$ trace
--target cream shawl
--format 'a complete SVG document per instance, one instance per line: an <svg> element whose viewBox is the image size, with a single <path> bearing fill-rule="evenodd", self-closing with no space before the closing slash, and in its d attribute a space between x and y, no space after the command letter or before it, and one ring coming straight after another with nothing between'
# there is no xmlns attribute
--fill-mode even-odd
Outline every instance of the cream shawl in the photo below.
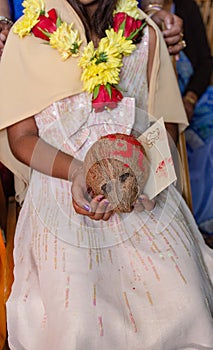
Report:
<svg viewBox="0 0 213 350"><path fill-rule="evenodd" d="M54 102L63 98L77 94L82 91L81 70L78 65L78 58L70 58L65 61L62 61L60 54L54 49L47 45L40 39L33 36L28 36L22 39L11 30L6 44L0 65L0 131L0 160L19 178L27 184L29 177L29 168L14 159L11 153L8 144L6 132L5 128L17 122L25 119L38 113ZM142 11L141 18L147 18L147 22L155 29L157 37L157 41L149 89L148 112L156 118L164 117L165 122L178 123L180 132L188 125L173 67L164 40L157 27ZM46 0L46 11L54 7L62 19L69 23L74 22L74 28L78 30L82 41L81 51L86 44L86 40L84 28L79 18L72 8L66 0Z"/></svg>

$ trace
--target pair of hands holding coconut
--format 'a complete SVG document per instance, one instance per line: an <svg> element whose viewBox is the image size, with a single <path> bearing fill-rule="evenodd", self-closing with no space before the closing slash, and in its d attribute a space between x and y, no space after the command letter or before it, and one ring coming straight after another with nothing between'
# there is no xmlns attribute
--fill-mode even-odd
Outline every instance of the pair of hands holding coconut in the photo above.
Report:
<svg viewBox="0 0 213 350"><path fill-rule="evenodd" d="M78 214L85 215L94 220L102 220L107 221L114 212L125 213L131 212L134 209L138 211L146 210L151 211L155 205L155 200L149 200L147 196L143 194L143 189L149 174L149 163L142 145L136 138L130 135L118 134L112 134L103 137L96 142L89 150L86 155L83 165L79 163L72 175L72 189L73 205L75 210Z"/></svg>

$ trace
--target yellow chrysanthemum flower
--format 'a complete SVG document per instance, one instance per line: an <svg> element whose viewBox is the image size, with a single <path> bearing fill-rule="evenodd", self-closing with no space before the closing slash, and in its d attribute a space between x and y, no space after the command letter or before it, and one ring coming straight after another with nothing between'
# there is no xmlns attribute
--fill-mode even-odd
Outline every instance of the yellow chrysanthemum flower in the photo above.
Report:
<svg viewBox="0 0 213 350"><path fill-rule="evenodd" d="M90 92L92 92L95 86L99 84L105 84L108 82L112 84L114 84L118 83L119 79L120 68L122 65L122 61L120 67L113 67L109 64L103 62L97 65L95 64L91 64L88 68L83 70L82 76L82 80L85 84L84 89ZM88 89L86 84L90 84L90 88Z"/></svg>
<svg viewBox="0 0 213 350"><path fill-rule="evenodd" d="M118 0L117 6L116 7L116 11L115 9L114 14L119 12L123 12L127 13L127 14L135 19L138 19L139 17L138 3L137 0Z"/></svg>
<svg viewBox="0 0 213 350"><path fill-rule="evenodd" d="M94 47L92 43L89 43L87 47L84 51L83 56L80 61L79 65L84 68L82 75L82 80L84 83L84 90L89 92L93 92L94 88L98 85L114 84L118 84L119 80L120 69L122 65L122 59L120 42L118 39L118 42L111 40L111 43L107 37L101 39L97 50L94 50Z"/></svg>
<svg viewBox="0 0 213 350"><path fill-rule="evenodd" d="M44 13L45 8L44 1L42 0L24 0L22 4L24 8L23 13L24 11L24 15L21 20L16 23L13 28L13 32L18 35L22 38L26 35L28 35L33 27L38 23L38 18L43 11Z"/></svg>
<svg viewBox="0 0 213 350"><path fill-rule="evenodd" d="M117 64L115 65L113 61L110 60L106 62L102 62L98 64L95 64L95 62L90 63L90 65L86 68L84 70L83 75L89 79L93 76L97 76L101 74L105 74L105 72L111 72L113 73L111 73L114 78L115 74L117 77L117 72L119 72L122 65L122 60L119 60L119 64ZM110 73L106 73L108 74ZM103 79L105 79L104 77Z"/></svg>
<svg viewBox="0 0 213 350"><path fill-rule="evenodd" d="M24 0L22 4L22 5L24 8L23 12L24 14L30 12L34 12L40 15L40 13L44 12L45 8L45 5L43 0Z"/></svg>
<svg viewBox="0 0 213 350"><path fill-rule="evenodd" d="M136 48L136 45L132 43L132 40L128 40L123 36L123 32L124 31L120 30L117 32L116 32L112 29L108 30L106 30L107 40L108 38L108 44L110 47L114 47L119 53L120 54L127 56L131 54Z"/></svg>
<svg viewBox="0 0 213 350"><path fill-rule="evenodd" d="M72 27L73 27L73 23L72 22L69 26L66 22L63 22L57 29L54 33L51 34L50 39L50 44L52 47L57 49L61 54L63 60L66 60L68 57L73 56L75 57L79 55L79 46L80 46L82 42L79 38L79 34L77 30L73 30Z"/></svg>
<svg viewBox="0 0 213 350"><path fill-rule="evenodd" d="M94 46L92 40L84 49L84 51L78 65L84 69L93 64L99 65L99 63L106 62L112 66L116 67L121 65L120 64L121 60L121 55L118 49L114 43L110 44L108 39L107 37L103 38L102 38L99 44L98 49L94 50Z"/></svg>
<svg viewBox="0 0 213 350"><path fill-rule="evenodd" d="M107 37L103 37L105 38L102 38L96 51L96 56L98 60L98 55L99 57L101 53L105 53L105 54L110 60L115 59L115 60L119 58L120 60L121 56L121 50L120 43L115 40L114 42ZM112 31L114 32L113 29Z"/></svg>
<svg viewBox="0 0 213 350"><path fill-rule="evenodd" d="M31 12L23 16L22 20L18 21L13 27L13 31L16 35L17 34L22 38L30 33L32 29L38 22L38 15L35 13L31 13Z"/></svg>
<svg viewBox="0 0 213 350"><path fill-rule="evenodd" d="M81 57L79 62L79 66L84 69L90 64L95 55L95 51L93 42L91 41L90 41L87 46L84 47L84 50Z"/></svg>
<svg viewBox="0 0 213 350"><path fill-rule="evenodd" d="M84 91L91 93L93 92L95 87L98 85L106 85L107 83L116 85L117 84L118 84L120 77L119 79L120 70L119 68L107 69L106 68L103 64L95 65L95 64L90 66L89 69L85 69L82 74L81 78L84 83L84 88L83 86Z"/></svg>

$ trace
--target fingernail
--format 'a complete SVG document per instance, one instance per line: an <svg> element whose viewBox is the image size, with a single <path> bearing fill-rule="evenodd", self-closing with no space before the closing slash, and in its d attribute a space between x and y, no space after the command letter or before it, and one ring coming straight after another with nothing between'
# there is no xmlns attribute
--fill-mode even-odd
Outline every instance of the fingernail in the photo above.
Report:
<svg viewBox="0 0 213 350"><path fill-rule="evenodd" d="M104 198L104 195L100 195L98 196L97 197L97 201L101 202L100 201Z"/></svg>
<svg viewBox="0 0 213 350"><path fill-rule="evenodd" d="M89 205L85 204L83 207L85 210L89 212L91 209Z"/></svg>

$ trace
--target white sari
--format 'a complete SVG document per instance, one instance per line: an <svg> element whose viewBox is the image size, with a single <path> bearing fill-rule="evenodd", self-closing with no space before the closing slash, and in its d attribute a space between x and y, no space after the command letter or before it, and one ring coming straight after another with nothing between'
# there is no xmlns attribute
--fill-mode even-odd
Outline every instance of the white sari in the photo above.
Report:
<svg viewBox="0 0 213 350"><path fill-rule="evenodd" d="M72 206L71 185L68 181L52 178L35 171L33 171L28 191L20 215L15 236L15 247L14 251L15 267L14 273L15 279L10 297L7 303L9 342L11 350L99 350L148 350L213 349L213 326L211 314L213 299L210 271L213 267L213 252L205 245L192 216L184 201L173 186L161 193L156 199L156 206L152 212L133 212L129 214L116 214L107 222L96 222L75 213ZM90 97L84 93L56 102L34 117L41 137L53 145L83 160L89 147L99 136L112 132L130 133L135 122L132 110L135 96L136 107L147 109L147 98L148 94L146 72L148 53L148 33L146 29L143 40L136 51L125 60L121 76L121 83L127 97L119 108L110 113L94 114L90 108ZM130 113L124 113L123 104Z"/></svg>

